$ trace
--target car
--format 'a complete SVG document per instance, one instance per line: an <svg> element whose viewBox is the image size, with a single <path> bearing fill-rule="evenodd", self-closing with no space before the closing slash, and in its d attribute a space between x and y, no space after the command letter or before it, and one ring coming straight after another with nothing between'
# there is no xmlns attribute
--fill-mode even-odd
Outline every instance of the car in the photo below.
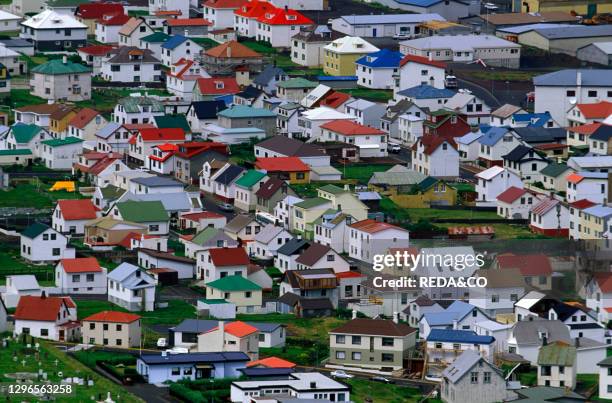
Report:
<svg viewBox="0 0 612 403"><path fill-rule="evenodd" d="M185 354L189 353L189 349L188 349L184 347L173 347L173 348L165 350L166 353L169 354Z"/></svg>
<svg viewBox="0 0 612 403"><path fill-rule="evenodd" d="M386 378L382 376L374 376L369 379L372 381L380 382L390 384L394 383L394 381L390 379Z"/></svg>
<svg viewBox="0 0 612 403"><path fill-rule="evenodd" d="M439 375L433 374L427 374L425 377L426 380L434 382L441 382L442 380L442 379Z"/></svg>
<svg viewBox="0 0 612 403"><path fill-rule="evenodd" d="M233 205L229 203L222 202L218 204L219 209L220 209L223 211L229 212L233 212L234 211L234 207Z"/></svg>
<svg viewBox="0 0 612 403"><path fill-rule="evenodd" d="M335 378L346 379L350 379L354 377L354 375L349 374L342 370L335 370L330 373L331 376Z"/></svg>
<svg viewBox="0 0 612 403"><path fill-rule="evenodd" d="M402 33L395 34L393 37L393 39L398 40L409 39L410 37L411 36L407 33L402 32Z"/></svg>
<svg viewBox="0 0 612 403"><path fill-rule="evenodd" d="M158 338L157 343L157 347L159 348L163 348L167 347L167 342L166 338Z"/></svg>
<svg viewBox="0 0 612 403"><path fill-rule="evenodd" d="M398 144L389 144L388 147L388 151L392 153L399 153L401 150L401 146Z"/></svg>

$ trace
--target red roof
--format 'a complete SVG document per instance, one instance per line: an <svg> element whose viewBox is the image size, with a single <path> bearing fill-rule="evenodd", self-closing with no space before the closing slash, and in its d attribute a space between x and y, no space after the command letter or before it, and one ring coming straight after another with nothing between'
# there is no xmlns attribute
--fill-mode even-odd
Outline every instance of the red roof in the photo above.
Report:
<svg viewBox="0 0 612 403"><path fill-rule="evenodd" d="M271 157L267 158L257 158L255 165L257 169L261 169L270 172L306 172L310 171L310 167L303 162L300 158L296 157Z"/></svg>
<svg viewBox="0 0 612 403"><path fill-rule="evenodd" d="M178 152L176 153L177 157L185 159L190 159L206 151L214 151L226 155L228 154L228 148L227 144L218 142L185 142L187 143L180 144Z"/></svg>
<svg viewBox="0 0 612 403"><path fill-rule="evenodd" d="M140 234L142 233L134 232L129 232L118 244L119 246L123 246L127 249L131 248L131 241L134 239L140 241L141 239L142 238L147 239L160 238L160 236L156 235Z"/></svg>
<svg viewBox="0 0 612 403"><path fill-rule="evenodd" d="M191 18L181 19L175 18L177 19L169 19L165 21L168 26L211 26L212 24L211 22L203 18Z"/></svg>
<svg viewBox="0 0 612 403"><path fill-rule="evenodd" d="M319 101L319 106L326 106L335 109L339 107L343 104L348 100L349 100L351 96L349 94L336 91L332 91Z"/></svg>
<svg viewBox="0 0 612 403"><path fill-rule="evenodd" d="M250 261L248 256L246 253L244 248L240 247L236 247L232 248L215 248L208 250L213 264L218 267L248 265Z"/></svg>
<svg viewBox="0 0 612 403"><path fill-rule="evenodd" d="M124 323L131 323L140 319L141 319L141 316L135 314L115 311L104 311L91 315L83 319L83 321L101 322Z"/></svg>
<svg viewBox="0 0 612 403"><path fill-rule="evenodd" d="M335 274L338 279L347 278L359 278L366 277L365 275L359 272L355 271L347 271L343 272L340 272Z"/></svg>
<svg viewBox="0 0 612 403"><path fill-rule="evenodd" d="M138 131L142 129L151 128L155 128L156 126L150 123L126 123L122 125L129 131Z"/></svg>
<svg viewBox="0 0 612 403"><path fill-rule="evenodd" d="M247 363L246 367L256 367L254 366L269 368L293 368L297 365L295 363L276 357L269 357Z"/></svg>
<svg viewBox="0 0 612 403"><path fill-rule="evenodd" d="M612 102L604 101L600 101L602 102L587 104L577 104L578 108L584 116L588 119L604 119L612 114Z"/></svg>
<svg viewBox="0 0 612 403"><path fill-rule="evenodd" d="M98 158L98 161L89 167L78 164L74 164L74 167L82 172L90 173L93 175L97 175L100 173L115 161L122 158L122 154L116 153L108 153L104 157Z"/></svg>
<svg viewBox="0 0 612 403"><path fill-rule="evenodd" d="M173 65L178 67L183 66L183 67L178 70L177 70L175 74L173 74L170 72L166 73L170 76L173 76L178 78L182 78L183 76L190 68L195 62L184 58L181 58Z"/></svg>
<svg viewBox="0 0 612 403"><path fill-rule="evenodd" d="M126 23L127 23L130 18L128 15L120 14L115 14L113 15L106 15L96 21L99 24L107 26L122 26Z"/></svg>
<svg viewBox="0 0 612 403"><path fill-rule="evenodd" d="M88 257L86 258L79 258L61 259L60 261L65 272L68 273L80 273L101 272L102 270L96 258L92 257Z"/></svg>
<svg viewBox="0 0 612 403"><path fill-rule="evenodd" d="M185 140L185 131L181 128L147 128L143 129L140 129L139 132L144 142L145 141L154 141L158 142L167 141L178 141Z"/></svg>
<svg viewBox="0 0 612 403"><path fill-rule="evenodd" d="M14 316L15 320L51 321L55 322L58 318L62 306L68 306L68 301L63 297L33 296L25 295L20 297Z"/></svg>
<svg viewBox="0 0 612 403"><path fill-rule="evenodd" d="M69 125L80 129L84 128L85 126L97 116L100 114L96 111L90 108L83 108L70 120Z"/></svg>
<svg viewBox="0 0 612 403"><path fill-rule="evenodd" d="M543 144L535 145L534 148L541 150L554 150L559 149L568 148L569 146L565 144L553 143L547 143Z"/></svg>
<svg viewBox="0 0 612 403"><path fill-rule="evenodd" d="M108 45L92 45L83 47L77 49L78 52L82 52L89 55L96 56L102 56L106 55L109 51L113 49L115 47Z"/></svg>
<svg viewBox="0 0 612 403"><path fill-rule="evenodd" d="M193 221L198 221L201 219L212 219L225 218L223 215L209 211L205 211L201 212L191 213L181 215L179 218L180 218Z"/></svg>
<svg viewBox="0 0 612 403"><path fill-rule="evenodd" d="M212 8L221 9L223 8L228 9L237 9L241 7L247 0L208 0L203 3L203 6Z"/></svg>
<svg viewBox="0 0 612 403"><path fill-rule="evenodd" d="M446 63L437 61L429 60L429 58L413 55L406 55L400 62L400 67L403 66L409 62L411 62L438 67L444 69L446 69Z"/></svg>
<svg viewBox="0 0 612 403"><path fill-rule="evenodd" d="M582 199L568 204L572 207L581 210L582 210L593 206L597 204L587 199Z"/></svg>
<svg viewBox="0 0 612 403"><path fill-rule="evenodd" d="M346 136L363 135L385 135L386 133L379 129L366 126L360 124L350 120L341 119L339 120L333 120L326 123L320 126L320 128L332 131Z"/></svg>
<svg viewBox="0 0 612 403"><path fill-rule="evenodd" d="M510 254L498 255L497 259L500 269L518 268L523 276L552 275L552 268L549 260L547 256L543 254L515 255Z"/></svg>
<svg viewBox="0 0 612 403"><path fill-rule="evenodd" d="M234 14L242 17L249 18L257 18L269 11L276 9L274 5L267 1L253 0L255 1L249 1L244 4L238 9L234 11Z"/></svg>
<svg viewBox="0 0 612 403"><path fill-rule="evenodd" d="M497 200L506 203L510 204L521 197L528 192L524 189L513 186L501 193L497 196Z"/></svg>
<svg viewBox="0 0 612 403"><path fill-rule="evenodd" d="M350 225L350 227L364 232L371 233L375 233L389 229L394 229L403 231L407 231L402 228L384 222L380 222L372 219L366 219L361 221L356 222Z"/></svg>
<svg viewBox="0 0 612 403"><path fill-rule="evenodd" d="M258 332L257 328L241 321L236 321L224 325L225 332L240 338L249 335L253 333Z"/></svg>
<svg viewBox="0 0 612 403"><path fill-rule="evenodd" d="M239 59L244 58L260 58L263 56L246 46L236 41L229 41L209 49L205 53L206 55L217 58L235 58Z"/></svg>
<svg viewBox="0 0 612 403"><path fill-rule="evenodd" d="M455 142L452 137L447 137L439 135L427 134L418 139L418 142L413 145L413 149L417 150L420 143L424 147L423 154L430 155L437 150L439 146L446 142L453 148L456 149L457 147Z"/></svg>
<svg viewBox="0 0 612 403"><path fill-rule="evenodd" d="M572 173L566 177L566 179L568 182L576 184L581 182L584 178L583 176L577 173Z"/></svg>
<svg viewBox="0 0 612 403"><path fill-rule="evenodd" d="M594 274L594 279L597 283L601 291L605 293L612 293L612 273L610 272L597 272L595 273Z"/></svg>
<svg viewBox="0 0 612 403"><path fill-rule="evenodd" d="M124 14L124 8L122 4L116 3L85 3L87 4L82 4L77 7L76 16L85 19L96 19L100 18L105 15L110 14Z"/></svg>
<svg viewBox="0 0 612 403"><path fill-rule="evenodd" d="M299 12L293 9L276 8L276 9L269 11L265 13L256 20L262 24L273 25L310 25L314 23L311 19L305 16Z"/></svg>
<svg viewBox="0 0 612 403"><path fill-rule="evenodd" d="M96 214L97 210L93 203L92 203L91 199L77 199L73 200L58 200L58 206L65 221L66 220L82 220L93 219L98 218Z"/></svg>
<svg viewBox="0 0 612 403"><path fill-rule="evenodd" d="M240 88L235 78L231 77L212 77L208 78L198 78L197 85L201 95L214 95L235 94L240 92Z"/></svg>
<svg viewBox="0 0 612 403"><path fill-rule="evenodd" d="M602 123L598 122L594 123L586 124L582 125L573 127L568 127L567 130L575 133L587 135L591 135L592 134L598 129L602 126Z"/></svg>
<svg viewBox="0 0 612 403"><path fill-rule="evenodd" d="M158 10L154 12L155 17L156 16L178 16L182 15L182 11L178 10Z"/></svg>

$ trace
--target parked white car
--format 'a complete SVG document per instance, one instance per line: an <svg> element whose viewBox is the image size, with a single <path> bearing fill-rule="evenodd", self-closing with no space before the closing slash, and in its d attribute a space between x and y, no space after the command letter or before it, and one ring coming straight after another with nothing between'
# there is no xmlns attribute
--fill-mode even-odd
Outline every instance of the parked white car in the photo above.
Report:
<svg viewBox="0 0 612 403"><path fill-rule="evenodd" d="M335 370L330 373L331 376L335 378L345 379L349 379L354 377L354 375L349 374L342 370Z"/></svg>

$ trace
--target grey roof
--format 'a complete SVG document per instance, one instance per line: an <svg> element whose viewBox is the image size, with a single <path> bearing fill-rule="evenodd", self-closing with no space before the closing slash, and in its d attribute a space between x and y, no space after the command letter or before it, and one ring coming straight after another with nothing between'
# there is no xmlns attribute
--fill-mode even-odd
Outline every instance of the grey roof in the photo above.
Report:
<svg viewBox="0 0 612 403"><path fill-rule="evenodd" d="M368 183L376 185L376 184L396 186L397 185L413 185L422 182L427 176L414 170L411 170L401 165L396 165L386 171L382 172L374 172Z"/></svg>
<svg viewBox="0 0 612 403"><path fill-rule="evenodd" d="M101 138L108 139L116 130L122 126L121 124L114 122L110 122L106 124L106 125L96 132L96 136Z"/></svg>
<svg viewBox="0 0 612 403"><path fill-rule="evenodd" d="M378 24L387 24L410 23L414 23L430 21L434 20L439 21L445 21L445 18L436 13L430 13L428 14L392 14L370 15L359 15L341 16L340 18L347 22L349 24L356 25L367 24L365 25Z"/></svg>
<svg viewBox="0 0 612 403"><path fill-rule="evenodd" d="M276 253L288 256L299 253L303 249L308 246L309 242L304 239L293 238L278 249Z"/></svg>
<svg viewBox="0 0 612 403"><path fill-rule="evenodd" d="M281 68L273 65L269 65L264 68L262 72L256 76L253 80L253 84L263 86L267 86L274 77L279 76L286 76L285 71Z"/></svg>
<svg viewBox="0 0 612 403"><path fill-rule="evenodd" d="M173 179L167 177L157 176L152 176L150 177L142 177L131 179L131 182L143 185L149 187L158 187L179 186L183 186L183 184Z"/></svg>
<svg viewBox="0 0 612 403"><path fill-rule="evenodd" d="M241 230L254 220L252 216L245 214L239 214L226 224L227 225L223 228L227 231L235 233L239 232Z"/></svg>
<svg viewBox="0 0 612 403"><path fill-rule="evenodd" d="M203 362L210 363L236 361L249 361L250 359L246 353L238 351L239 352L217 352L195 353L173 354L168 354L164 356L160 354L144 354L137 357L148 365L164 365L182 363L199 363Z"/></svg>
<svg viewBox="0 0 612 403"><path fill-rule="evenodd" d="M307 157L316 156L325 156L326 154L311 144L305 143L299 140L283 136L273 136L256 144L257 147L261 147L287 156Z"/></svg>
<svg viewBox="0 0 612 403"><path fill-rule="evenodd" d="M271 241L284 230L282 227L275 226L274 224L268 224L255 236L255 240L264 244L268 244Z"/></svg>
<svg viewBox="0 0 612 403"><path fill-rule="evenodd" d="M122 46L112 50L108 53L112 56L106 62L114 64L122 64L127 63L131 64L150 63L160 63L160 60L154 57L152 51L148 49L140 49L136 47L126 46ZM135 60L131 58L130 52L136 51L143 52L141 59Z"/></svg>
<svg viewBox="0 0 612 403"><path fill-rule="evenodd" d="M130 192L125 192L119 200L121 202L130 200L133 201L160 201L163 205L165 210L170 212L179 211L189 211L194 207L199 207L192 205L189 195L184 192L164 193L135 194Z"/></svg>
<svg viewBox="0 0 612 403"><path fill-rule="evenodd" d="M612 36L612 25L584 26L574 25L569 28L565 27L540 28L535 30L540 35L550 40L561 39L580 38L584 38L606 36Z"/></svg>
<svg viewBox="0 0 612 403"><path fill-rule="evenodd" d="M138 289L156 285L154 280L146 273L138 267L126 262L122 262L119 266L109 273L107 277L122 284L122 286L128 289ZM141 273L140 277L129 277L134 273L138 271L142 272Z"/></svg>
<svg viewBox="0 0 612 403"><path fill-rule="evenodd" d="M33 275L13 275L7 277L11 277L11 281L13 286L16 290L37 290L41 288L35 276Z"/></svg>
<svg viewBox="0 0 612 403"><path fill-rule="evenodd" d="M566 325L557 320L548 320L531 316L527 319L516 323L513 330L513 335L519 344L540 345L542 342L539 336L540 332L545 331L548 335L547 342L562 341L566 343L571 343L569 331Z"/></svg>
<svg viewBox="0 0 612 403"><path fill-rule="evenodd" d="M537 76L532 79L535 86L576 86L576 82L578 73L581 73L582 87L590 87L597 86L608 87L612 86L612 74L609 74L611 70L601 69L566 69Z"/></svg>
<svg viewBox="0 0 612 403"><path fill-rule="evenodd" d="M219 321L215 320L205 320L189 319L185 319L179 324L171 329L175 332L196 333L200 333L209 331L218 326Z"/></svg>
<svg viewBox="0 0 612 403"><path fill-rule="evenodd" d="M252 326L257 328L260 332L267 333L273 332L274 331L283 325L278 323L274 323L254 322L244 322Z"/></svg>
<svg viewBox="0 0 612 403"><path fill-rule="evenodd" d="M473 350L472 349L468 349L455 359L450 366L449 366L443 371L442 376L447 379L452 383L455 383L461 379L472 367L478 363L481 359L480 355Z"/></svg>
<svg viewBox="0 0 612 403"><path fill-rule="evenodd" d="M217 176L214 181L221 184L228 185L233 181L238 178L239 175L243 173L245 169L236 165L230 165Z"/></svg>

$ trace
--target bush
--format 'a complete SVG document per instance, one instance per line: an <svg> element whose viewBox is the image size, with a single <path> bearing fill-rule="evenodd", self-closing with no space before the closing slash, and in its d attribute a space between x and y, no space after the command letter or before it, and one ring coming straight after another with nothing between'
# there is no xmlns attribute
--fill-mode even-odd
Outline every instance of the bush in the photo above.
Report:
<svg viewBox="0 0 612 403"><path fill-rule="evenodd" d="M198 403L205 403L207 400L203 397L202 393L190 389L181 383L172 383L170 386L170 394L182 400L187 402Z"/></svg>

